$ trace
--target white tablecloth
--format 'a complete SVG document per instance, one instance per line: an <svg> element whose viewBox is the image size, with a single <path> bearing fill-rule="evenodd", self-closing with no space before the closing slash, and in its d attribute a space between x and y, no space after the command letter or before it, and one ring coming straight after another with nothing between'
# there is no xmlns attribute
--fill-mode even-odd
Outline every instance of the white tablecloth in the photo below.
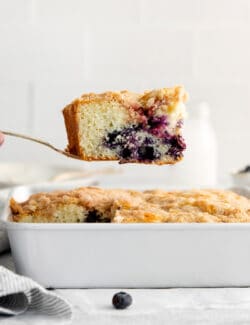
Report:
<svg viewBox="0 0 250 325"><path fill-rule="evenodd" d="M112 307L111 302L113 294L121 289L61 289L55 291L60 295L66 298L73 306L73 319L69 322L33 314L29 312L19 316L11 317L0 317L0 321L1 325L17 325L21 324L26 325L39 325L70 324L77 325L81 324L94 325L110 325L117 324L121 325L125 324L146 325L150 324L157 325L180 325L185 324L192 325L197 324L201 325L212 324L250 324L250 288L212 288L190 289L126 289L132 296L134 301L131 307L126 310L116 310ZM5 254L0 257L0 264L12 268L13 264L9 254Z"/></svg>

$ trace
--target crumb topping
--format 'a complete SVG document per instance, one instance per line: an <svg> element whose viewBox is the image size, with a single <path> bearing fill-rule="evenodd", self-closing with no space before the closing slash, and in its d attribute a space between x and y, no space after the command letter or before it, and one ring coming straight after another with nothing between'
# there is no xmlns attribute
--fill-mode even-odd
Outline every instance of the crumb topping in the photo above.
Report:
<svg viewBox="0 0 250 325"><path fill-rule="evenodd" d="M163 101L163 99L166 103L175 102L186 102L188 98L188 94L187 93L182 86L177 86L172 88L164 88L148 91L146 91L142 94L135 93L130 91L126 90L115 92L110 91L98 94L94 93L90 93L84 94L81 97L74 100L71 105L75 106L92 103L93 102L101 102L105 100L108 101L117 101L128 107L135 109L144 106L145 108L150 107L157 101Z"/></svg>
<svg viewBox="0 0 250 325"><path fill-rule="evenodd" d="M55 222L53 215L60 209L68 206L82 208L77 210L78 218L82 222L93 222L93 220L120 223L143 222L176 222L180 223L193 222L212 222L216 223L245 222L250 222L250 200L233 192L224 190L206 190L172 191L155 190L142 192L127 190L113 190L88 187L65 192L40 193L32 195L26 202L20 203L11 198L10 205L14 221L35 222L42 222L41 218L45 218L43 222ZM63 218L64 222L72 222L69 216L64 214Z"/></svg>

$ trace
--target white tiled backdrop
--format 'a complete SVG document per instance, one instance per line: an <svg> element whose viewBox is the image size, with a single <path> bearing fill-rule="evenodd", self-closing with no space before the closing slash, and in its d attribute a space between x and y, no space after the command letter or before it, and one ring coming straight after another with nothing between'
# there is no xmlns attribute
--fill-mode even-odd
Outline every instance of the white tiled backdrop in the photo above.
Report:
<svg viewBox="0 0 250 325"><path fill-rule="evenodd" d="M250 0L77 0L0 0L0 129L18 131L44 138L63 148L67 141L61 111L66 104L83 92L113 90L127 88L135 91L184 83L190 94L190 103L205 100L212 106L212 119L217 135L219 147L219 170L221 175L250 162L249 146L250 136ZM0 152L0 161L30 161L63 164L71 161L37 145L19 140L8 138L5 145Z"/></svg>

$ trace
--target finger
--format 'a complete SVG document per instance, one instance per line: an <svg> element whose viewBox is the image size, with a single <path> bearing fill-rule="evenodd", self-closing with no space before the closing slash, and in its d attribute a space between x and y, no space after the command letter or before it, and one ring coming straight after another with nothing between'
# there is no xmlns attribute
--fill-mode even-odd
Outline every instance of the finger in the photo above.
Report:
<svg viewBox="0 0 250 325"><path fill-rule="evenodd" d="M4 136L1 132L0 135L0 147L4 142Z"/></svg>

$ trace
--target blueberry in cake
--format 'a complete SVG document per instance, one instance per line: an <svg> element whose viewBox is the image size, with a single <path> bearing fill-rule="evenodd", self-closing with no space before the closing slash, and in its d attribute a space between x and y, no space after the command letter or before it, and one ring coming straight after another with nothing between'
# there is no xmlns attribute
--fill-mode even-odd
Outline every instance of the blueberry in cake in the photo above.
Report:
<svg viewBox="0 0 250 325"><path fill-rule="evenodd" d="M182 158L186 145L181 134L182 125L185 114L185 106L184 104L187 99L187 94L182 86L178 86L171 88L163 88L138 94L127 91L115 92L108 92L100 94L85 94L80 97L64 108L63 112L69 142L67 150L72 154L76 155L84 160L118 160L122 163L143 163L166 164L174 164Z"/></svg>
<svg viewBox="0 0 250 325"><path fill-rule="evenodd" d="M250 200L233 192L224 190L205 190L171 191L171 192L160 190L144 191L144 192L119 189L115 190L86 187L65 192L61 191L34 194L26 201L22 203L18 203L12 197L10 204L12 213L11 220L18 222L27 222L40 223L44 222L59 223L105 223L109 222L116 223L219 223L250 222Z"/></svg>

